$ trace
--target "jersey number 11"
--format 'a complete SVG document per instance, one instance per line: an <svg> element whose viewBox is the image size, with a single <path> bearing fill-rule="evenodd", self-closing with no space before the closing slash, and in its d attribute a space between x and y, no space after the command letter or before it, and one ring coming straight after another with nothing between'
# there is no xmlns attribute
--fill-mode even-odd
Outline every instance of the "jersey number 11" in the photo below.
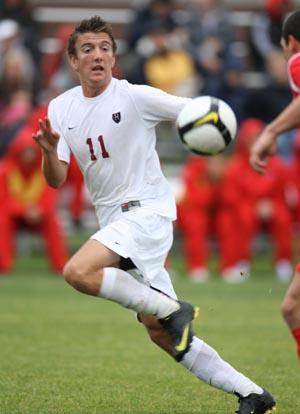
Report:
<svg viewBox="0 0 300 414"><path fill-rule="evenodd" d="M98 138L98 141L100 145L102 158L109 158L109 154L106 149L105 146L104 142L103 137L101 134ZM88 138L86 142L89 148L90 154L90 158L92 161L96 161L97 159L97 158L94 151L93 143L91 138Z"/></svg>

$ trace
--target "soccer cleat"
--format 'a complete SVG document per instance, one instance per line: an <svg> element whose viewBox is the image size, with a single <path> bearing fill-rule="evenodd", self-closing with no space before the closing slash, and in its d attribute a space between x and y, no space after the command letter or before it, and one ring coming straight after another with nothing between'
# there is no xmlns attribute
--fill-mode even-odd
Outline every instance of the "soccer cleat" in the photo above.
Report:
<svg viewBox="0 0 300 414"><path fill-rule="evenodd" d="M191 324L192 320L199 316L199 308L192 305L186 302L178 301L180 308L167 317L159 320L159 321L169 334L171 338L172 346L172 353L175 359L179 361L183 358L184 354L189 350L192 339L194 335Z"/></svg>
<svg viewBox="0 0 300 414"><path fill-rule="evenodd" d="M276 403L272 395L268 391L264 390L262 394L252 393L245 397L239 396L239 407L235 414L266 414L271 413L276 410Z"/></svg>

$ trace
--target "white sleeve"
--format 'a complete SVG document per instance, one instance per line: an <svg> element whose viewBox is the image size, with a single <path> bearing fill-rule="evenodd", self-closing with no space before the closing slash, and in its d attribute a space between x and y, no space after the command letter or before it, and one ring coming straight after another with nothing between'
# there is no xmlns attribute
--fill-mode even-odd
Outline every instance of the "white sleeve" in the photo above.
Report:
<svg viewBox="0 0 300 414"><path fill-rule="evenodd" d="M52 128L57 132L58 132L60 136L57 148L57 152L59 160L66 161L69 165L70 161L71 151L64 137L62 130L62 128L56 115L55 108L55 104L51 101L48 108L48 115Z"/></svg>
<svg viewBox="0 0 300 414"><path fill-rule="evenodd" d="M130 91L137 110L142 118L151 127L162 121L174 121L183 108L192 98L185 98L171 95L159 89L144 85L130 85Z"/></svg>

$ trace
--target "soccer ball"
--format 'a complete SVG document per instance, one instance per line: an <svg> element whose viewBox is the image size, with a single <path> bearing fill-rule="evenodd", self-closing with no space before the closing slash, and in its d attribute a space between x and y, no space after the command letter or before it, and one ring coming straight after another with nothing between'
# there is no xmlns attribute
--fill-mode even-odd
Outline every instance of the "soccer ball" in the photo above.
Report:
<svg viewBox="0 0 300 414"><path fill-rule="evenodd" d="M193 99L182 109L177 119L177 128L181 139L185 147L192 152L200 155L211 156L223 152L236 136L237 128L237 121L234 113L230 106L222 100L211 96L202 96Z"/></svg>

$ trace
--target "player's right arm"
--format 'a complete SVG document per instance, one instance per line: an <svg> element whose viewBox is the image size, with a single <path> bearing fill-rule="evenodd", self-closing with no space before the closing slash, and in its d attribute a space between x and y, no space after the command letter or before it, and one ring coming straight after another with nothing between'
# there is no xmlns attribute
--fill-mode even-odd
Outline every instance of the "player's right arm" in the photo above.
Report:
<svg viewBox="0 0 300 414"><path fill-rule="evenodd" d="M253 168L262 175L265 171L270 158L275 154L277 137L281 134L289 130L299 127L300 123L300 95L292 101L270 124L268 124L251 149L250 158L250 162Z"/></svg>
<svg viewBox="0 0 300 414"><path fill-rule="evenodd" d="M59 160L57 153L57 146L59 139L59 134L52 128L48 117L39 120L39 129L34 135L33 133L33 138L41 148L43 155L43 172L47 182L51 187L58 188L63 185L67 177L68 169L68 165L66 162Z"/></svg>

